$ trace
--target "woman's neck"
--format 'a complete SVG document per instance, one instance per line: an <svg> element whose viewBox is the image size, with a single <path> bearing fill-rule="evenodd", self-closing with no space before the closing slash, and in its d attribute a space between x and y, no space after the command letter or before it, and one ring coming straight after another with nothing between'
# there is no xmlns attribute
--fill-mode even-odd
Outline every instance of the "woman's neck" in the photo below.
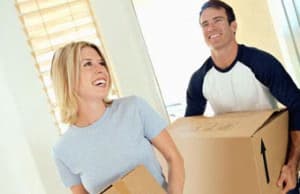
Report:
<svg viewBox="0 0 300 194"><path fill-rule="evenodd" d="M89 126L90 125L102 117L106 109L106 104L102 101L99 102L99 101L90 102L80 101L78 109L78 117L76 122L75 125L81 127Z"/></svg>

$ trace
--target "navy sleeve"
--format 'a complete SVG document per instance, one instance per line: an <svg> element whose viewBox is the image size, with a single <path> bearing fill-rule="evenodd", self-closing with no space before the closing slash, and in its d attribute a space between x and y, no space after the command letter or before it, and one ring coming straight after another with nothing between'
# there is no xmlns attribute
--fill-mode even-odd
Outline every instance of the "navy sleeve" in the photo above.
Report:
<svg viewBox="0 0 300 194"><path fill-rule="evenodd" d="M207 101L203 94L202 90L203 82L205 75L209 69L210 69L207 60L200 69L195 72L192 76L190 81L189 84L186 95L186 101L187 105L185 113L185 116L188 116L201 115L204 113L206 106Z"/></svg>
<svg viewBox="0 0 300 194"><path fill-rule="evenodd" d="M289 113L289 119L290 129L295 130L300 130L300 91L295 84L292 79L289 75L285 70L280 62L276 58L269 54L265 52L258 50L252 52L251 61L249 67L251 68L255 75L258 80L267 87L268 87L273 96L280 102L285 105L288 109Z"/></svg>

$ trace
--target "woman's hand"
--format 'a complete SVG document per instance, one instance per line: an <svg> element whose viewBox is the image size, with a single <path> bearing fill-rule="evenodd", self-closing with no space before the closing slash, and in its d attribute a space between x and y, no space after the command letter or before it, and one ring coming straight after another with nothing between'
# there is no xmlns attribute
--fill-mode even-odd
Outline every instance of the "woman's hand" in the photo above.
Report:
<svg viewBox="0 0 300 194"><path fill-rule="evenodd" d="M72 194L88 194L88 193L82 184L78 184L80 185L75 185L70 188L72 192Z"/></svg>

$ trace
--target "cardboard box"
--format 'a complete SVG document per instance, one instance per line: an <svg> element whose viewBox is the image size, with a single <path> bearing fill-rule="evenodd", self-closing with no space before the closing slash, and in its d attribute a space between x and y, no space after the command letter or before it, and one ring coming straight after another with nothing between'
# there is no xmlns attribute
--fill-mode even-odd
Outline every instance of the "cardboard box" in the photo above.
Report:
<svg viewBox="0 0 300 194"><path fill-rule="evenodd" d="M155 179L145 167L141 165L142 166L138 166L133 170L119 180L114 183L102 192L99 194L166 194L166 192Z"/></svg>
<svg viewBox="0 0 300 194"><path fill-rule="evenodd" d="M279 194L280 191L276 184L281 168L285 161L286 152L288 143L288 116L287 111L260 111L258 112L249 112L229 113L209 118L200 116L194 117L181 118L175 121L171 126L169 131L185 160L186 177L184 194L191 194Z"/></svg>

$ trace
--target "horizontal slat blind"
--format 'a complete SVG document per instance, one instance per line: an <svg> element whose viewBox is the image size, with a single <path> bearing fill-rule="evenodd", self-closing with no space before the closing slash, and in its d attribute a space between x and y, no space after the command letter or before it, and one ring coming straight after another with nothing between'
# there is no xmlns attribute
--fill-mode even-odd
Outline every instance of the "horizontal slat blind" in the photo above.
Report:
<svg viewBox="0 0 300 194"><path fill-rule="evenodd" d="M51 112L54 116L61 133L65 131L67 126L61 122L61 119L59 115L59 108L56 104L55 97L50 77L51 60L55 50L69 42L83 40L91 42L102 48L100 42L100 38L90 6L90 2L87 0L15 0L15 5L19 13L19 17L23 25L23 29L27 37L28 43L31 48L31 53L37 63L35 65L39 73L39 77L43 84L44 90L48 96ZM112 98L115 98L119 96L116 86L114 77L112 77ZM111 67L109 71L113 71Z"/></svg>

